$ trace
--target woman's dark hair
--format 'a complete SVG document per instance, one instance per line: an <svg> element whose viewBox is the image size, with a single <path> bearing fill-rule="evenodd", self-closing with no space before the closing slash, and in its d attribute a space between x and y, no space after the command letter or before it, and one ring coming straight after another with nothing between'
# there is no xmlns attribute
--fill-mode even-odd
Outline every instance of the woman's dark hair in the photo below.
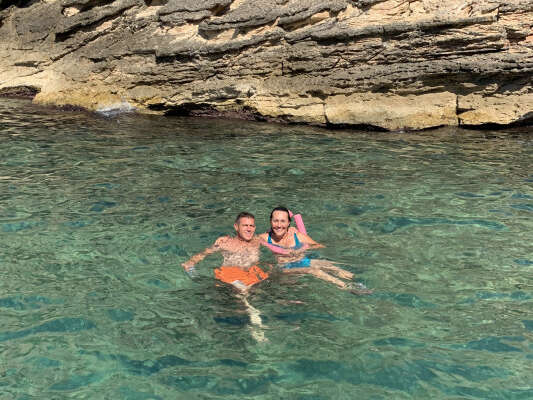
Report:
<svg viewBox="0 0 533 400"><path fill-rule="evenodd" d="M291 222L290 212L289 211L286 207L281 206L277 206L279 207L274 208L271 213L270 216L270 221L272 220L273 214L276 211L282 211L287 213L288 217L288 221Z"/></svg>

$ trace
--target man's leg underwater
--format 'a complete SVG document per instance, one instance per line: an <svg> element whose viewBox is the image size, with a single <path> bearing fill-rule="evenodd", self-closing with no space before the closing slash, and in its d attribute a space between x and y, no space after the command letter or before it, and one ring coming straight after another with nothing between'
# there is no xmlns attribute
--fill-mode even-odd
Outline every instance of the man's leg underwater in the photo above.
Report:
<svg viewBox="0 0 533 400"><path fill-rule="evenodd" d="M239 291L238 298L242 300L246 308L246 312L248 313L252 327L251 329L253 338L259 342L269 341L265 338L263 330L264 326L263 326L259 311L249 303L247 298L249 293L248 292L249 287L244 291Z"/></svg>

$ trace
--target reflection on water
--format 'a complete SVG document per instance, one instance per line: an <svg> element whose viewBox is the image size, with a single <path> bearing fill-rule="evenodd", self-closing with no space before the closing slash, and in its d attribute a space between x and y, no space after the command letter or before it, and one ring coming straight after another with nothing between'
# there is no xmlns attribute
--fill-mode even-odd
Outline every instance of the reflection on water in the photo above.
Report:
<svg viewBox="0 0 533 400"><path fill-rule="evenodd" d="M532 399L533 319L533 274L533 174L531 167L533 144L530 128L489 131L468 131L452 128L408 134L370 133L228 121L181 119L124 115L107 118L76 112L65 113L36 107L25 101L0 99L0 231L2 246L0 381L3 395L13 399L62 398L76 396L133 399L213 398L232 397L315 399L359 398L364 399L437 398ZM268 342L258 343L252 338L246 305L214 281L212 271L221 260L215 255L198 265L199 277L194 282L181 271L180 263L232 229L233 218L244 209L257 215L258 232L266 231L270 208L282 204L302 213L311 236L327 246L318 256L339 262L375 291L371 296L357 297L311 277L287 277L278 273L255 289L248 300L261 314ZM264 264L273 262L273 256L264 252Z"/></svg>

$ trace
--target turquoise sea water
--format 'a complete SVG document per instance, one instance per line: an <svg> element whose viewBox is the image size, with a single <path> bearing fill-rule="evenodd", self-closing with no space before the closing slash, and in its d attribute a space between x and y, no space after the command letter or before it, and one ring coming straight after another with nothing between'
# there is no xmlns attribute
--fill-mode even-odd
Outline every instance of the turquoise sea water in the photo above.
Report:
<svg viewBox="0 0 533 400"><path fill-rule="evenodd" d="M533 399L533 137L531 128L496 131L469 131L450 128L409 134L371 133L229 121L183 119L126 115L101 117L78 112L62 112L36 107L23 100L0 99L0 265L0 399L246 399ZM179 264L231 230L235 214L245 209L257 215L258 232L266 231L270 209L281 204L303 214L310 236L327 246L316 255L340 263L376 292L369 296L356 296L311 277L287 277L277 274L253 290L248 302L261 312L267 342L256 342L244 306L227 287L216 285L212 272L222 259L215 255L198 264L199 277L194 281L184 274ZM263 252L264 264L274 261L271 255Z"/></svg>

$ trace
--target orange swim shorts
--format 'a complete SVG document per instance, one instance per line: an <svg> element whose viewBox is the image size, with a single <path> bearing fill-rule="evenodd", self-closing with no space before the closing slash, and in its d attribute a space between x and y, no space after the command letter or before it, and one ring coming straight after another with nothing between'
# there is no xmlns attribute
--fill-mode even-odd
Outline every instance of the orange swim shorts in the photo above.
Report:
<svg viewBox="0 0 533 400"><path fill-rule="evenodd" d="M242 283L247 286L251 286L260 282L267 278L270 275L257 266L252 266L247 270L243 270L242 268L234 266L223 266L214 270L216 279L231 284L236 281L240 281Z"/></svg>

